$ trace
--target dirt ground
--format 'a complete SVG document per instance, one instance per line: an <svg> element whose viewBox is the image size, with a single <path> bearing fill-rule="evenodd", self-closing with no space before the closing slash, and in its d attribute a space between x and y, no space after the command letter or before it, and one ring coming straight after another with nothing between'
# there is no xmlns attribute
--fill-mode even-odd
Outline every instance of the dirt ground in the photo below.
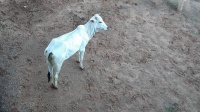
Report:
<svg viewBox="0 0 200 112"><path fill-rule="evenodd" d="M200 30L199 23L186 18L168 5L164 0L0 0L0 111L3 112L98 112L200 112ZM86 23L90 17L96 13L100 13L106 24L111 28L107 31L100 31L94 36L87 46L84 61L85 70L81 71L76 61L75 55L64 62L59 78L59 89L53 89L47 81L47 68L43 52L47 46L51 39L73 30L77 25Z"/></svg>

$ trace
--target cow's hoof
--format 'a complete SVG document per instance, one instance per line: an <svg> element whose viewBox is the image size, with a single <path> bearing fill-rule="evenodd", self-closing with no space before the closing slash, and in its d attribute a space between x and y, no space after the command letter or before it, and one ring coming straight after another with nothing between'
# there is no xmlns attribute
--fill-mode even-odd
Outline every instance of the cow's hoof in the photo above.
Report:
<svg viewBox="0 0 200 112"><path fill-rule="evenodd" d="M81 70L85 70L85 68L84 67L80 67Z"/></svg>
<svg viewBox="0 0 200 112"><path fill-rule="evenodd" d="M52 83L51 87L55 89L58 89L58 86L56 86Z"/></svg>

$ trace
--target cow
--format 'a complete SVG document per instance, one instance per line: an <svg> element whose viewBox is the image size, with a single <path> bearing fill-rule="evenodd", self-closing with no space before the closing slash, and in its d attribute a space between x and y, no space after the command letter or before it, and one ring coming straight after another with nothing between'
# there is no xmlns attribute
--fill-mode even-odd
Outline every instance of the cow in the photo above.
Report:
<svg viewBox="0 0 200 112"><path fill-rule="evenodd" d="M61 67L64 61L70 57L77 52L78 52L78 61L80 64L80 69L84 70L83 61L85 50L85 48L88 43L94 35L94 34L100 30L107 30L108 28L108 27L104 22L100 15L99 14L95 14L94 16L90 18L90 19L87 23L83 25L79 25L76 29L68 33L62 35L56 38L53 38L47 47L44 51L45 59L46 57L46 62L48 66L48 73L47 78L48 76L48 82L51 82L52 86L53 87L57 89L58 87L58 78Z"/></svg>

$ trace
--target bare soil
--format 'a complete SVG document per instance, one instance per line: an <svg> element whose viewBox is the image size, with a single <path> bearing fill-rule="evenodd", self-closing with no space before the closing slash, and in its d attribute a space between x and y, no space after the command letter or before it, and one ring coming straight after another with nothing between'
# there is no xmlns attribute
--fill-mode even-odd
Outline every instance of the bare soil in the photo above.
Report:
<svg viewBox="0 0 200 112"><path fill-rule="evenodd" d="M200 32L199 23L186 18L168 5L164 0L0 0L0 111L3 112L98 112L194 112L200 112ZM84 61L85 70L81 71L76 61L77 57L75 55L64 62L59 78L59 89L53 89L47 81L47 68L43 53L51 39L73 30L77 25L86 23L89 18L95 14L100 12L106 24L111 28L107 31L100 31L94 36L87 46Z"/></svg>

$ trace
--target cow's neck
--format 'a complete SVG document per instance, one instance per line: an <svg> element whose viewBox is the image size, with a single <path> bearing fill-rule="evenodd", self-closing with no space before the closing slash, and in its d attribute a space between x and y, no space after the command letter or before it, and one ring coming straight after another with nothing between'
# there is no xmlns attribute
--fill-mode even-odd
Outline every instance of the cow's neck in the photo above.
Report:
<svg viewBox="0 0 200 112"><path fill-rule="evenodd" d="M90 21L89 21L84 25L87 31L87 33L90 39L94 36L95 32L95 30L94 26L91 25Z"/></svg>

